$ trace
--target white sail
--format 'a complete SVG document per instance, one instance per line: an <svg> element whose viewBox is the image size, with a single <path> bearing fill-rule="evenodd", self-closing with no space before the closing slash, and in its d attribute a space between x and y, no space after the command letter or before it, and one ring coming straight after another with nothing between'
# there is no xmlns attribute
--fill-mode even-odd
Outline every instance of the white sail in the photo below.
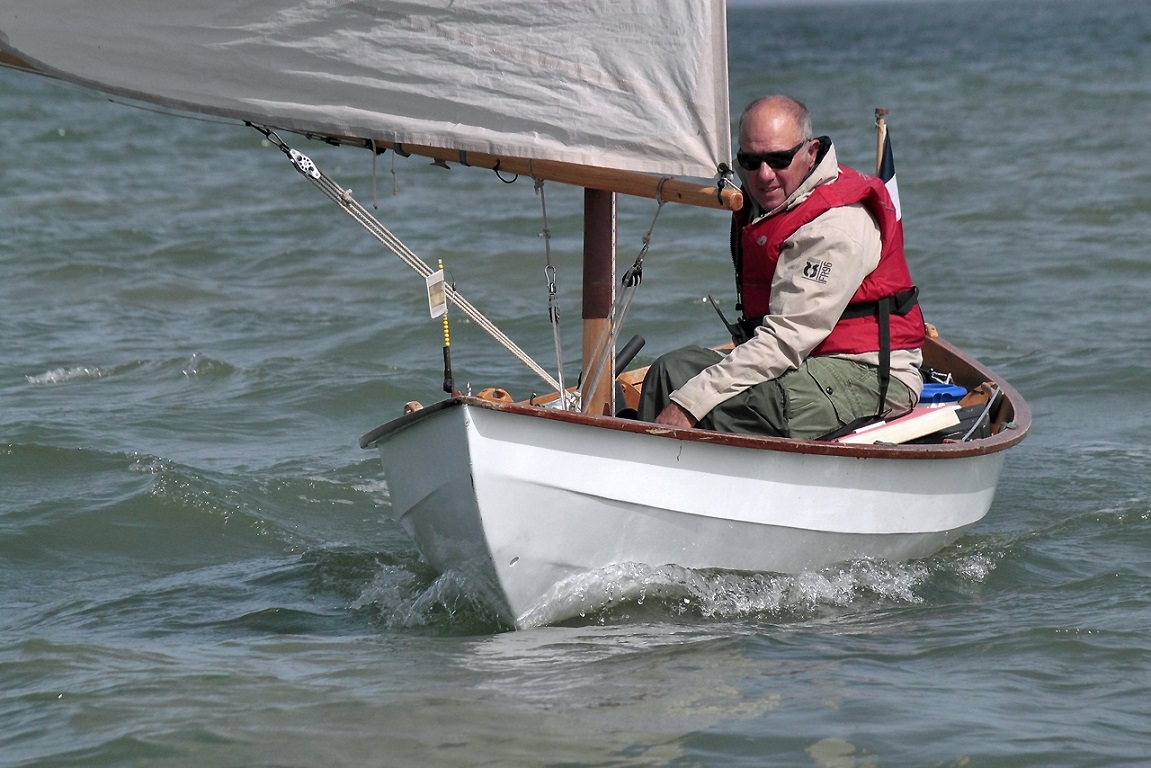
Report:
<svg viewBox="0 0 1151 768"><path fill-rule="evenodd" d="M184 0L4 0L0 5L0 49L45 73L109 93L177 109L247 120L286 129L678 176L710 177L730 159L725 14L722 0Z"/></svg>

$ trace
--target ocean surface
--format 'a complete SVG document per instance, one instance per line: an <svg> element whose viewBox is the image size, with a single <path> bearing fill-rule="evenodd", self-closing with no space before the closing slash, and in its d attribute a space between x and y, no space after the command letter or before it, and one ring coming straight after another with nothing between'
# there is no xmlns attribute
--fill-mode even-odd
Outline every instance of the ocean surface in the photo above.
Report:
<svg viewBox="0 0 1151 768"><path fill-rule="evenodd" d="M448 579L437 579L393 521L378 457L356 441L411 400L437 400L442 368L439 325L429 319L422 283L292 170L281 154L244 126L158 115L23 73L0 69L0 766L823 766L1110 766L1151 764L1151 166L1151 5L1144 0L772 4L729 12L733 113L754 96L783 91L806 101L848 165L874 164L874 108L889 108L910 261L929 321L1012 383L1034 408L1032 435L1010 454L990 515L938 555L913 563L854 562L802 575L689 573L654 596L539 630L509 631ZM295 141L364 203L378 197L379 217L426 260L443 259L461 291L547 368L553 368L539 202L528 180L505 186L486 172L381 158L374 179L368 153ZM732 295L723 214L669 206L660 216L628 331L647 337L641 363L676 345L717 340L721 332L705 294ZM553 184L545 188L567 353L574 358L579 324L579 192ZM458 315L451 333L457 385L504 386L519 398L541 389L533 375ZM625 201L620 218L620 261L630 263L653 216L651 201Z"/></svg>

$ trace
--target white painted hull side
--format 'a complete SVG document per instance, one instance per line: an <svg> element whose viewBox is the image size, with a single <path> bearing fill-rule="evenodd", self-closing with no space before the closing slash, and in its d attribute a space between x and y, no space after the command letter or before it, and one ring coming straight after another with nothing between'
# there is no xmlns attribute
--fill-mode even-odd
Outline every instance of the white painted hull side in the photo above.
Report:
<svg viewBox="0 0 1151 768"><path fill-rule="evenodd" d="M794 573L857 558L903 560L926 556L944 546L988 513L1005 453L930 459L866 458L754 449L686 440L533 417L459 403L426 415L382 437L378 443L396 516L434 568L461 572L480 598L517 627L551 623L603 602L589 595L586 604L564 587L586 573L623 564Z"/></svg>

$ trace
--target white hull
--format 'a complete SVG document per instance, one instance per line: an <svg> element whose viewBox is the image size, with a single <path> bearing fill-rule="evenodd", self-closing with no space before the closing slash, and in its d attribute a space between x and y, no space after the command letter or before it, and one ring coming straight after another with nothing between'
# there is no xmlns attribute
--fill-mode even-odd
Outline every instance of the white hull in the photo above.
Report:
<svg viewBox="0 0 1151 768"><path fill-rule="evenodd" d="M442 403L383 426L370 441L380 449L395 514L434 568L460 572L477 595L517 628L557 622L603 602L602 595L581 595L581 575L625 564L664 565L745 571L798 572L856 558L902 560L927 556L950 542L989 511L1005 453L908 447L840 446L689 431L670 433L653 425L507 406L466 398Z"/></svg>

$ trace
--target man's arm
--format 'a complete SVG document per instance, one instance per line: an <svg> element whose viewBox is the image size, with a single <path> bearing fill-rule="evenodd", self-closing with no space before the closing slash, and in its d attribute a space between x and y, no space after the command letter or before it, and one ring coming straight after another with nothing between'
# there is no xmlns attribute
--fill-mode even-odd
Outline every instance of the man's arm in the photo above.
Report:
<svg viewBox="0 0 1151 768"><path fill-rule="evenodd" d="M771 287L770 313L762 321L754 337L736 348L717 364L706 369L670 395L673 404L656 418L673 419L687 414L697 421L718 404L757 384L777 377L797 367L829 334L862 281L878 264L881 244L878 226L861 204L831 210L797 231L784 247ZM675 405L684 412L674 416L667 413Z"/></svg>

